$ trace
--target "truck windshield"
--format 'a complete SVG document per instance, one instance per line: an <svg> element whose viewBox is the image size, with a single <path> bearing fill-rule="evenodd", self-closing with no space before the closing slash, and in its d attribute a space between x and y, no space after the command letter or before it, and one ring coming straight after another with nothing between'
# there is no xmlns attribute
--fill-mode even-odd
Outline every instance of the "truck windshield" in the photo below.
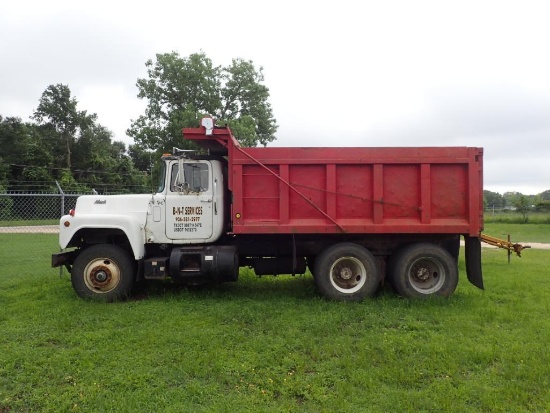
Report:
<svg viewBox="0 0 550 413"><path fill-rule="evenodd" d="M209 187L209 182L208 165L204 163L184 163L183 168L184 172L183 183L183 188L177 188L178 176L178 163L172 165L171 178L171 191L176 192L193 192L198 193L207 191Z"/></svg>
<svg viewBox="0 0 550 413"><path fill-rule="evenodd" d="M157 193L161 193L164 191L165 185L166 175L165 177L166 169L166 165L163 161L161 164L160 174L158 180L158 182Z"/></svg>

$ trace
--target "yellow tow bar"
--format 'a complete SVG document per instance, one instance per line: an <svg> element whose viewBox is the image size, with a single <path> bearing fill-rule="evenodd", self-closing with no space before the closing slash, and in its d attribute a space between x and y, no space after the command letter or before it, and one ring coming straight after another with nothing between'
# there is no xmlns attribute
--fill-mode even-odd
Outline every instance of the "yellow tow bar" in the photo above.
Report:
<svg viewBox="0 0 550 413"><path fill-rule="evenodd" d="M512 243L508 238L508 240L504 240L494 237L489 236L481 233L480 237L482 241L490 245L505 249L509 251L509 253L514 252L521 258L521 252L523 249L532 248L529 246L524 246L520 244L516 243Z"/></svg>

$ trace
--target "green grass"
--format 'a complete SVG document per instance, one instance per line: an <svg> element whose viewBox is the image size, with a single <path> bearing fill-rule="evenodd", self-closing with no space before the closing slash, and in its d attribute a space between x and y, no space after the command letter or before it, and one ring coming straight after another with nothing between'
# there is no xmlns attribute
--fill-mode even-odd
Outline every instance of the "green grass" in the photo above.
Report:
<svg viewBox="0 0 550 413"><path fill-rule="evenodd" d="M550 225L542 224L524 224L502 223L486 223L485 226L484 233L498 238L507 239L507 235L510 234L512 242L535 242L550 243Z"/></svg>
<svg viewBox="0 0 550 413"><path fill-rule="evenodd" d="M332 302L319 298L310 277L256 277L243 270L239 283L222 285L212 289L183 289L162 282L150 285L129 302L110 304L87 302L77 298L67 277L49 268L49 256L28 253L41 245L54 252L58 248L56 235L0 234L2 267L0 283L0 412L114 411L211 412L376 412L399 411L507 412L549 411L550 407L550 316L548 271L550 251L530 250L508 264L505 251L483 250L486 291L479 291L465 280L463 262L458 290L450 299L420 301L400 299L388 291L361 303Z"/></svg>
<svg viewBox="0 0 550 413"><path fill-rule="evenodd" d="M507 212L497 212L493 213L491 210L486 210L484 214L484 218L486 223L496 223L519 224L523 224L524 222L522 214L518 212L513 211ZM550 214L546 212L529 212L527 216L528 222L530 224L550 224Z"/></svg>

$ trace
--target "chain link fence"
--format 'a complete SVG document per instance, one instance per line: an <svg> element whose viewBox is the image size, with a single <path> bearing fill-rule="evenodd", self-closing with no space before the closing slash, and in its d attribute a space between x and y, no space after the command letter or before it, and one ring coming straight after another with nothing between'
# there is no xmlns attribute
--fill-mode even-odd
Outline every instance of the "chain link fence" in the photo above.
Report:
<svg viewBox="0 0 550 413"><path fill-rule="evenodd" d="M58 185L59 193L49 193L18 191L10 191L0 194L0 252L2 256L7 257L23 257L23 262L19 262L11 265L17 265L17 273L21 275L43 274L49 272L53 274L60 273L59 269L51 269L51 254L60 250L58 241L59 227L59 220L61 216L67 214L69 210L75 207L77 198L83 194L65 193Z"/></svg>

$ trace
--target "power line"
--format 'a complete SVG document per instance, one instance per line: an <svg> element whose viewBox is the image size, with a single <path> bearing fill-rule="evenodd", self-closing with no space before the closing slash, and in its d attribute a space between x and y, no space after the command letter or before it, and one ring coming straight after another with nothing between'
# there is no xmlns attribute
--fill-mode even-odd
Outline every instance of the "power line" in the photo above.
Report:
<svg viewBox="0 0 550 413"><path fill-rule="evenodd" d="M113 171L91 170L71 169L69 171L72 173L79 173L102 174L112 174L132 176L136 173ZM8 164L12 166L24 168L46 168L49 170L68 170L67 168L48 166L26 165L20 164ZM137 170L137 173L141 173L146 174L150 173L150 169L146 170Z"/></svg>

